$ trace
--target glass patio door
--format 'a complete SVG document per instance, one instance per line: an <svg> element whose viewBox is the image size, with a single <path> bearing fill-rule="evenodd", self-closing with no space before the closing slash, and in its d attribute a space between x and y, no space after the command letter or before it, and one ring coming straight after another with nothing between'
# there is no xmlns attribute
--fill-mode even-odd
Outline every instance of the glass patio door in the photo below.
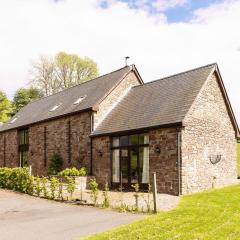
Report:
<svg viewBox="0 0 240 240"><path fill-rule="evenodd" d="M120 162L121 176L122 184L123 184L128 187L131 187L132 184L138 183L139 177L139 160L138 147L128 147L130 148L125 148L121 149L120 153L120 157L121 161Z"/></svg>
<svg viewBox="0 0 240 240"><path fill-rule="evenodd" d="M139 134L131 135L127 136L113 137L112 142L112 185L117 187L121 186L125 188L131 188L132 185L138 183L140 184L140 188L147 188L147 184L149 183L149 137L146 133L144 134Z"/></svg>
<svg viewBox="0 0 240 240"><path fill-rule="evenodd" d="M125 149L126 148L122 149L121 148L120 155L120 164L121 176L121 180L123 184L127 184L128 186L129 182L129 152L127 148Z"/></svg>

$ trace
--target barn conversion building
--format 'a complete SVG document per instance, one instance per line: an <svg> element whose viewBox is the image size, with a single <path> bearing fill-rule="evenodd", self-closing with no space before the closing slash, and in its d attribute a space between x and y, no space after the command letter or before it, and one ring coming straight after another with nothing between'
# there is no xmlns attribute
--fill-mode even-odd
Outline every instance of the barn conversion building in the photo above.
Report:
<svg viewBox="0 0 240 240"><path fill-rule="evenodd" d="M112 187L119 187L120 181L127 190L133 183L139 183L141 189L146 189L151 180L153 171L157 173L158 192L177 195L211 188L213 184L217 187L234 183L237 178L236 147L236 141L239 136L239 129L224 86L217 64L211 64L151 82L144 83L135 66L128 66L44 98L31 102L21 110L8 122L0 126L0 166L17 167L32 166L32 170L35 175L45 175L51 158L56 153L60 154L64 161L64 167L86 167L102 186L107 182Z"/></svg>

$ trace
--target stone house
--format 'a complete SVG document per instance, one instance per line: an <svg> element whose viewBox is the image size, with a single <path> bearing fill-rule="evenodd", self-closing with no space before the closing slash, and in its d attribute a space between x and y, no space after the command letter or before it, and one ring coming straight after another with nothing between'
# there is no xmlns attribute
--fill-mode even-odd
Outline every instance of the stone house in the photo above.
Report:
<svg viewBox="0 0 240 240"><path fill-rule="evenodd" d="M45 175L50 159L54 153L59 153L64 160L64 167L86 167L91 175L94 175L102 187L107 181L112 188L117 188L121 183L124 188L129 189L133 183L139 183L141 189L146 189L152 178L152 173L156 171L158 192L177 195L189 192L196 192L216 186L221 186L234 183L237 179L236 148L236 141L239 137L239 129L224 86L217 64L212 64L144 84L135 66L128 66L52 95L30 103L19 112L7 123L0 126L0 166L14 167L31 165L34 175Z"/></svg>

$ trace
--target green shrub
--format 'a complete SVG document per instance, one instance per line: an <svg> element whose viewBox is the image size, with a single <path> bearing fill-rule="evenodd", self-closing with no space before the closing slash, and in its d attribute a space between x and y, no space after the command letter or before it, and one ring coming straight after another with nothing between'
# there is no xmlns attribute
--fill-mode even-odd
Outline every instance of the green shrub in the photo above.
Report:
<svg viewBox="0 0 240 240"><path fill-rule="evenodd" d="M134 189L135 195L134 193L135 201L135 211L138 211L139 209L139 184L137 183L132 185L131 185Z"/></svg>
<svg viewBox="0 0 240 240"><path fill-rule="evenodd" d="M55 153L50 160L50 163L48 169L48 174L51 175L57 175L62 169L63 164L63 160L60 154L56 153Z"/></svg>
<svg viewBox="0 0 240 240"><path fill-rule="evenodd" d="M90 179L89 186L89 187L91 191L91 197L94 204L96 207L99 191L98 186L98 182L97 184L96 179Z"/></svg>
<svg viewBox="0 0 240 240"><path fill-rule="evenodd" d="M53 177L51 177L50 180L50 184L51 198L54 199L55 199L55 193L57 189L59 184L59 180L57 178Z"/></svg>
<svg viewBox="0 0 240 240"><path fill-rule="evenodd" d="M74 167L72 168L67 168L61 171L58 175L63 177L70 176L85 176L87 175L87 171L86 168L83 167L78 170L78 169Z"/></svg>
<svg viewBox="0 0 240 240"><path fill-rule="evenodd" d="M6 188L8 189L26 193L33 194L34 184L33 177L30 176L28 169L24 168L8 168L4 167L6 168L0 168L0 188Z"/></svg>
<svg viewBox="0 0 240 240"><path fill-rule="evenodd" d="M63 183L61 182L59 182L58 189L58 199L63 200Z"/></svg>
<svg viewBox="0 0 240 240"><path fill-rule="evenodd" d="M44 177L42 177L41 180L42 189L43 193L43 197L45 198L49 198L48 191L47 187L48 188L47 184L48 186L48 178Z"/></svg>
<svg viewBox="0 0 240 240"><path fill-rule="evenodd" d="M103 193L103 200L102 207L105 208L109 208L110 204L109 197L109 190L108 183L106 183L105 186Z"/></svg>
<svg viewBox="0 0 240 240"><path fill-rule="evenodd" d="M66 177L67 181L67 185L68 183L67 187L67 191L70 195L70 200L74 199L72 197L74 192L76 188L75 181L75 179L70 177Z"/></svg>
<svg viewBox="0 0 240 240"><path fill-rule="evenodd" d="M36 196L40 197L41 195L42 189L41 182L41 178L37 176L37 177L34 178L34 192L36 195Z"/></svg>

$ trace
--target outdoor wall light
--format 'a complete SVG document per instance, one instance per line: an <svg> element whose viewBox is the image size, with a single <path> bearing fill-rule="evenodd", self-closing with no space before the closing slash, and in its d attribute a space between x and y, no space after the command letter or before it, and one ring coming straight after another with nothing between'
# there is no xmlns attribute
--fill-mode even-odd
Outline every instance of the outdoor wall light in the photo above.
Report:
<svg viewBox="0 0 240 240"><path fill-rule="evenodd" d="M156 154L160 154L161 152L161 148L158 146L155 147L155 152Z"/></svg>
<svg viewBox="0 0 240 240"><path fill-rule="evenodd" d="M221 161L221 157L223 156L220 155L211 155L210 154L209 159L212 164L215 164Z"/></svg>
<svg viewBox="0 0 240 240"><path fill-rule="evenodd" d="M101 158L103 155L102 150L98 150L98 154Z"/></svg>

